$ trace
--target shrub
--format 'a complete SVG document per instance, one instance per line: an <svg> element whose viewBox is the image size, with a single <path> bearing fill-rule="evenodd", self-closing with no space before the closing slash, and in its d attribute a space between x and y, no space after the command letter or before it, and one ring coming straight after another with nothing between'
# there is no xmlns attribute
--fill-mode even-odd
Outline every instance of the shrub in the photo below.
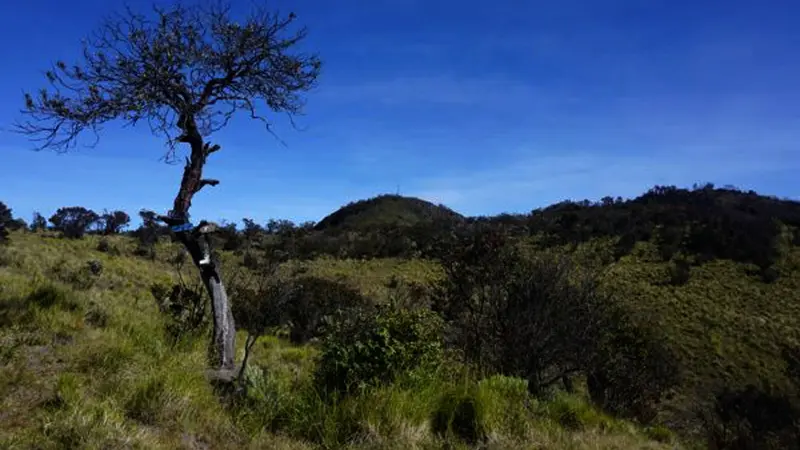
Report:
<svg viewBox="0 0 800 450"><path fill-rule="evenodd" d="M116 256L120 256L120 250L107 239L104 237L99 240L97 247L96 246L97 251L111 255Z"/></svg>
<svg viewBox="0 0 800 450"><path fill-rule="evenodd" d="M709 438L709 446L715 448L750 450L751 449L765 450L795 448L800 439L800 408L793 399L769 386L749 385L743 389L737 390L726 388L716 394L714 399L713 408L702 415L704 419Z"/></svg>
<svg viewBox="0 0 800 450"><path fill-rule="evenodd" d="M599 292L595 278L578 270L569 259L542 256L531 258L518 253L514 246L502 242L490 233L467 244L466 249L456 252L468 258L462 261L455 258L444 261L447 277L437 297L437 309L443 310L450 320L450 343L463 350L467 360L485 371L524 378L532 392L540 393L549 387L588 367L596 351L597 342L606 324L610 300ZM475 245L484 249L483 254L476 253Z"/></svg>
<svg viewBox="0 0 800 450"><path fill-rule="evenodd" d="M679 384L681 380L681 372L676 355L667 346L657 327L634 324L632 319L621 309L611 311L605 326L603 334L599 339L594 361L588 373L587 382L590 395L595 403L608 412L627 417L634 417L645 423L653 419L656 412L655 408L668 391Z"/></svg>
<svg viewBox="0 0 800 450"><path fill-rule="evenodd" d="M60 208L51 216L49 220L53 225L54 229L60 231L64 237L72 239L79 239L86 233L90 226L98 220L99 216L93 211L82 207L74 206Z"/></svg>
<svg viewBox="0 0 800 450"><path fill-rule="evenodd" d="M87 261L87 266L91 274L97 276L101 275L103 270L103 265L101 261L97 260L89 260L91 261Z"/></svg>
<svg viewBox="0 0 800 450"><path fill-rule="evenodd" d="M290 297L286 301L286 317L290 325L290 339L293 343L302 344L321 335L324 318L339 311L363 306L368 304L367 300L355 289L342 282L311 276L303 276L292 282Z"/></svg>
<svg viewBox="0 0 800 450"><path fill-rule="evenodd" d="M10 225L13 219L11 209L6 206L3 202L0 202L0 243L7 241L8 237L8 230L10 229Z"/></svg>
<svg viewBox="0 0 800 450"><path fill-rule="evenodd" d="M156 301L160 311L167 316L168 320L166 331L167 335L175 345L184 336L202 332L208 324L208 320L204 292L201 286L188 287L182 284L175 284L171 286L155 282L150 289L152 294Z"/></svg>
<svg viewBox="0 0 800 450"><path fill-rule="evenodd" d="M327 324L322 342L321 355L315 376L324 392L351 392L357 389L391 382L404 375L413 381L431 372L432 368L442 360L441 319L433 312L423 309L413 310L380 308L374 311L362 310L355 314L336 314Z"/></svg>

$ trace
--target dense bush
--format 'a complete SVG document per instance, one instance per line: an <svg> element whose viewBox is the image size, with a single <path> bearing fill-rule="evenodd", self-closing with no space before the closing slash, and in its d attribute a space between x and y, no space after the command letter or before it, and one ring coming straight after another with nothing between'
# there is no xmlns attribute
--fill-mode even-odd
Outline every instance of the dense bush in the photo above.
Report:
<svg viewBox="0 0 800 450"><path fill-rule="evenodd" d="M345 283L312 276L302 276L292 281L289 297L286 300L284 313L290 327L290 338L293 343L304 343L321 335L324 318L342 310L348 310L370 304L368 300L361 295L357 289L351 287Z"/></svg>
<svg viewBox="0 0 800 450"><path fill-rule="evenodd" d="M43 216L38 212L34 212L30 226L31 231L37 232L38 231L43 231L47 229L47 221L44 216Z"/></svg>
<svg viewBox="0 0 800 450"><path fill-rule="evenodd" d="M436 295L434 306L448 321L448 342L459 349L468 362L489 373L499 373L526 379L531 393L540 394L559 382L568 390L572 389L571 378L576 375L589 375L592 398L606 410L647 420L652 418L653 407L665 392L679 381L676 358L665 346L662 337L635 323L616 302L600 289L597 278L565 257L553 257L543 253L535 257L524 254L502 230L485 225L463 231L442 261L447 276Z"/></svg>
<svg viewBox="0 0 800 450"><path fill-rule="evenodd" d="M74 239L78 239L84 236L91 226L97 222L100 217L92 210L82 207L75 206L73 207L66 207L60 208L51 216L49 220L53 225L54 229L61 232L64 237Z"/></svg>
<svg viewBox="0 0 800 450"><path fill-rule="evenodd" d="M442 325L440 317L429 310L421 309L412 310L384 307L373 310L365 309L356 312L334 314L327 322L321 348L321 355L316 374L317 381L324 392L350 392L366 387L391 382L402 376L413 379L427 374L441 362L443 349L441 337Z"/></svg>
<svg viewBox="0 0 800 450"><path fill-rule="evenodd" d="M137 247L135 251L136 255L153 259L156 257L156 249L155 247L161 236L168 236L170 233L168 228L158 223L155 212L143 210L139 212L142 223L139 228L135 230L132 234L137 240Z"/></svg>
<svg viewBox="0 0 800 450"><path fill-rule="evenodd" d="M784 393L777 392L771 387L759 387L752 384L737 390L726 388L715 395L712 409L703 414L708 435L710 448L737 450L772 450L797 448L800 441L800 407L795 400Z"/></svg>
<svg viewBox="0 0 800 450"><path fill-rule="evenodd" d="M596 340L604 323L604 309L607 303L596 291L593 280L576 273L567 260L532 259L521 256L500 232L490 227L483 230L467 231L442 262L447 275L433 304L449 322L449 342L462 350L467 360L490 372L522 377L528 381L531 391L539 391L586 367L593 354Z"/></svg>
<svg viewBox="0 0 800 450"><path fill-rule="evenodd" d="M637 324L621 309L615 308L606 311L607 316L599 335L588 373L587 382L590 396L596 405L609 412L619 416L636 418L642 422L648 422L655 418L658 405L671 389L677 387L681 380L681 372L677 357L664 343L664 337L658 332L658 328L642 323Z"/></svg>
<svg viewBox="0 0 800 450"><path fill-rule="evenodd" d="M0 243L5 242L8 238L9 225L13 219L11 209L6 206L3 202L0 202Z"/></svg>
<svg viewBox="0 0 800 450"><path fill-rule="evenodd" d="M120 233L130 222L130 216L124 211L117 210L115 211L105 211L99 218L99 222L102 227L102 233L107 235Z"/></svg>
<svg viewBox="0 0 800 450"><path fill-rule="evenodd" d="M150 290L161 313L167 317L166 334L172 343L176 343L184 337L203 332L209 324L209 319L207 311L207 302L204 290L201 285L191 286L180 284L168 285L161 283L153 283Z"/></svg>

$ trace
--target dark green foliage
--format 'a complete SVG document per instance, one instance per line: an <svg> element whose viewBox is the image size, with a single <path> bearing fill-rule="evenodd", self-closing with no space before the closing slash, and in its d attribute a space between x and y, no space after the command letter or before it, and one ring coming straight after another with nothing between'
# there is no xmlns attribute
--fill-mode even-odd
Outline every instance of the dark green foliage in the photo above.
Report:
<svg viewBox="0 0 800 450"><path fill-rule="evenodd" d="M290 338L293 343L304 343L321 335L324 318L341 310L347 310L365 305L369 303L357 290L344 283L311 276L303 276L294 280L284 310L285 316L290 326Z"/></svg>
<svg viewBox="0 0 800 450"><path fill-rule="evenodd" d="M30 225L30 229L35 232L39 231L43 231L47 229L47 220L38 212L34 212L33 215L32 221Z"/></svg>
<svg viewBox="0 0 800 450"><path fill-rule="evenodd" d="M150 289L159 309L168 319L166 327L166 333L173 343L177 343L184 337L203 332L209 323L205 293L201 286L187 286L181 283L170 286L162 284L153 284Z"/></svg>
<svg viewBox="0 0 800 450"><path fill-rule="evenodd" d="M94 211L81 207L76 206L72 207L64 207L60 208L51 216L49 220L53 225L54 229L61 232L64 237L75 239L81 238L98 219L99 221L99 217Z"/></svg>
<svg viewBox="0 0 800 450"><path fill-rule="evenodd" d="M658 327L642 323L636 323L621 309L609 309L598 338L598 343L587 377L589 393L594 403L610 413L621 416L635 418L643 422L649 422L654 418L660 401L673 388L677 387L681 381L681 373L677 357L665 343L665 337L659 331Z"/></svg>
<svg viewBox="0 0 800 450"><path fill-rule="evenodd" d="M89 270L92 274L93 275L98 276L102 274L103 269L103 265L101 261L97 260L90 260L92 261L87 261L87 265Z"/></svg>
<svg viewBox="0 0 800 450"><path fill-rule="evenodd" d="M422 375L436 367L442 360L441 319L433 312L423 309L412 310L384 307L374 310L368 309L334 314L328 321L322 341L322 351L316 374L317 381L325 392L352 392L366 387L389 383L402 376Z"/></svg>
<svg viewBox="0 0 800 450"><path fill-rule="evenodd" d="M530 390L539 391L586 367L595 351L595 344L603 326L608 302L598 294L593 280L576 273L568 260L531 260L518 255L502 232L482 224L478 229L465 231L449 255L441 260L447 275L433 305L450 322L449 342L461 350L468 360L484 370L528 379Z"/></svg>
<svg viewBox="0 0 800 450"><path fill-rule="evenodd" d="M11 209L6 206L3 202L0 202L0 243L7 241L10 228L10 224L13 219L12 213Z"/></svg>
<svg viewBox="0 0 800 450"><path fill-rule="evenodd" d="M95 303L91 303L84 317L85 322L93 327L100 328L104 328L109 324L110 316L106 309L99 305Z"/></svg>
<svg viewBox="0 0 800 450"><path fill-rule="evenodd" d="M725 389L716 395L712 411L705 414L706 428L709 434L709 444L710 448L738 450L763 450L796 449L800 440L800 408L795 400L786 395L775 392L770 387L760 388L754 385L748 385L744 389L738 390Z"/></svg>
<svg viewBox="0 0 800 450"><path fill-rule="evenodd" d="M444 438L454 437L474 446L486 437L486 431L480 416L480 403L474 389L467 390L456 390L448 392L442 396L440 403L435 411L431 420L431 427L433 432Z"/></svg>
<svg viewBox="0 0 800 450"><path fill-rule="evenodd" d="M170 236L169 229L158 223L155 212L145 210L141 210L139 214L142 220L141 226L132 233L137 240L138 245L135 253L139 256L147 257L151 259L155 259L156 253L155 246L161 236Z"/></svg>
<svg viewBox="0 0 800 450"><path fill-rule="evenodd" d="M118 210L110 212L106 211L100 216L99 221L102 226L102 233L106 235L117 234L130 223L130 216L123 211Z"/></svg>
<svg viewBox="0 0 800 450"><path fill-rule="evenodd" d="M97 249L100 253L101 252L116 256L120 255L120 252L118 248L112 244L109 240L105 238L101 238L98 242Z"/></svg>
<svg viewBox="0 0 800 450"><path fill-rule="evenodd" d="M557 383L564 383L569 389L569 377L576 374L590 375L590 389L596 403L610 411L647 420L661 396L678 382L676 357L667 350L661 336L637 326L612 299L600 291L597 279L564 257L523 256L502 229L480 222L458 233L448 255L441 260L447 276L436 297L434 307L448 319L450 344L458 348L469 362L490 373L499 373L528 380L528 388L538 395Z"/></svg>
<svg viewBox="0 0 800 450"><path fill-rule="evenodd" d="M13 231L22 230L26 230L28 229L28 225L23 218L14 218L9 222L7 226L9 230Z"/></svg>
<svg viewBox="0 0 800 450"><path fill-rule="evenodd" d="M289 304L295 297L294 291L296 287L294 283L281 280L268 271L248 280L232 277L229 284L231 297L236 300L232 304L235 322L239 328L245 330L250 334L257 337L263 334L268 330L282 327L290 322Z"/></svg>
<svg viewBox="0 0 800 450"><path fill-rule="evenodd" d="M73 311L79 308L79 304L74 299L69 291L54 285L49 284L39 287L29 294L27 300L30 304L34 304L42 308L60 307L66 310Z"/></svg>
<svg viewBox="0 0 800 450"><path fill-rule="evenodd" d="M762 267L768 267L778 255L773 243L778 230L776 220L793 227L800 227L800 203L761 196L752 191L744 192L732 189L714 189L713 185L704 185L691 190L668 186L657 186L638 198L627 201L607 199L598 203L585 202L564 202L533 211L529 217L519 217L520 225L526 225L531 232L543 232L548 238L550 244L584 242L594 237L619 236L618 257L629 253L636 241L655 239L662 257L666 260L679 251L698 256L698 263L713 258L752 262Z"/></svg>
<svg viewBox="0 0 800 450"><path fill-rule="evenodd" d="M669 272L669 283L674 286L681 286L685 284L689 281L691 274L691 263L684 257L679 257L672 260L668 268Z"/></svg>
<svg viewBox="0 0 800 450"><path fill-rule="evenodd" d="M428 222L443 218L461 219L461 215L442 205L435 205L429 202L416 198L397 195L381 195L370 199L350 203L319 221L315 227L316 230L327 230L336 228L342 231L364 231L389 225L394 228L402 228L415 225L421 222Z"/></svg>
<svg viewBox="0 0 800 450"><path fill-rule="evenodd" d="M243 235L237 231L236 223L226 223L222 222L217 228L213 235L213 246L226 251L238 251L243 247L244 243Z"/></svg>

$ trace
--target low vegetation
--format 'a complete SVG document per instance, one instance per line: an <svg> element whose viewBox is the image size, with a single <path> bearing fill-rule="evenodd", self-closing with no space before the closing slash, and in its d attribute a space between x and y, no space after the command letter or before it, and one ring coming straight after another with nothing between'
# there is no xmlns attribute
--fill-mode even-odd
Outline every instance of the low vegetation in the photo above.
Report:
<svg viewBox="0 0 800 450"><path fill-rule="evenodd" d="M244 231L228 226L214 240L227 271L238 332L237 373L232 384L207 378L210 324L207 297L180 244L147 220L127 235L114 226L90 227L80 239L55 228L23 227L7 207L2 226L7 236L0 247L0 433L4 448L562 448L786 448L797 440L800 337L797 330L800 251L794 244L795 224L784 222L796 204L706 187L681 191L683 198L713 197L739 209L749 201L774 205L768 220L755 215L750 221L773 221L769 266L727 252L717 259L681 240L672 256L664 253L662 235L670 229L646 208L660 210L659 197L675 195L671 189L653 191L641 217L652 217L654 234L620 252L623 235L599 234L566 242L554 229L519 227L522 220L535 224L542 212L525 217L466 218L449 224L447 238L429 247L427 257L383 256L379 245L369 258L354 259L307 251L309 243L337 239L335 226L322 229L274 221L263 228L247 220ZM602 223L604 210L613 217L626 203L582 206ZM705 224L701 218L683 223L686 236ZM415 223L416 230L444 225L432 219ZM751 253L760 254L757 244L763 237L753 236ZM372 242L370 227L364 225L364 242ZM775 272L765 280L764 266Z"/></svg>

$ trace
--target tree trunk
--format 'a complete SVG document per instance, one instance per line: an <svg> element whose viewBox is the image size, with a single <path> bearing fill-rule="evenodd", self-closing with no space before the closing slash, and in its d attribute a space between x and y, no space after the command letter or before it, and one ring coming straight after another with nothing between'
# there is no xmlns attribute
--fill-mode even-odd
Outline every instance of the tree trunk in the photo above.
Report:
<svg viewBox="0 0 800 450"><path fill-rule="evenodd" d="M235 362L235 327L229 300L219 270L215 265L200 268L200 275L211 299L211 306L213 318L212 362L218 369L233 370Z"/></svg>
<svg viewBox="0 0 800 450"><path fill-rule="evenodd" d="M181 123L184 134L177 140L191 145L191 156L187 158L179 191L174 201L173 209L168 216L160 216L163 221L172 227L178 239L184 244L200 274L203 283L210 297L213 320L213 336L211 344L211 361L212 367L219 370L233 371L235 363L235 327L231 307L218 265L215 261L208 262L203 260L212 253L209 240L202 229L203 222L188 229L175 227L191 225L189 221L189 211L193 196L207 185L215 186L219 181L202 178L202 171L208 155L219 149L218 145L211 145L204 142L195 125L193 117ZM206 239L206 249L203 248L202 239Z"/></svg>

